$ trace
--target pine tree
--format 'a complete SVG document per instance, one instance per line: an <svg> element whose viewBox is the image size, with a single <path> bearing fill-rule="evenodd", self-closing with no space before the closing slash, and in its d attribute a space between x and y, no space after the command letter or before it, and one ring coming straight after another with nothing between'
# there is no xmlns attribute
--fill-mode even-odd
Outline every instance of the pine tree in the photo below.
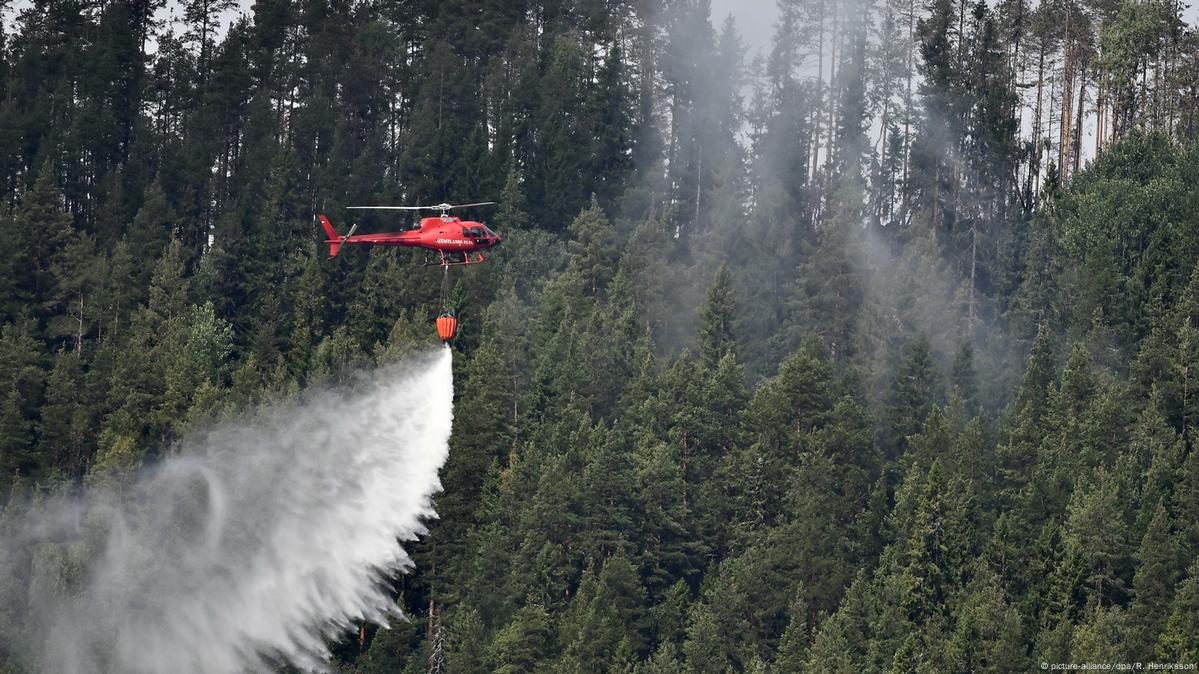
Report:
<svg viewBox="0 0 1199 674"><path fill-rule="evenodd" d="M973 346L968 342L963 342L955 358L951 372L950 383L952 391L960 398L967 414L971 415L978 411L979 407L977 378L974 360Z"/></svg>
<svg viewBox="0 0 1199 674"><path fill-rule="evenodd" d="M625 557L618 555L605 560L598 575L585 576L578 592L560 628L560 640L565 646L563 656L564 671L587 672L610 671L620 659L623 651L635 654L641 652L645 645L644 624L641 616L644 602L644 592L635 570Z"/></svg>
<svg viewBox="0 0 1199 674"><path fill-rule="evenodd" d="M1174 594L1173 607L1166 621L1165 629L1157 641L1157 656L1165 661L1188 662L1199 656L1199 561L1191 565L1187 571L1187 578L1179 584Z"/></svg>
<svg viewBox="0 0 1199 674"><path fill-rule="evenodd" d="M500 231L524 229L528 225L527 200L522 184L522 176L515 166L510 166L502 189L495 222Z"/></svg>
<svg viewBox="0 0 1199 674"><path fill-rule="evenodd" d="M82 353L85 340L90 336L99 313L96 308L97 290L102 272L102 259L95 251L94 239L90 235L77 233L71 235L62 253L51 267L51 272L56 278L56 291L48 303L53 309L47 320L46 337L52 340L59 340L78 355Z"/></svg>
<svg viewBox="0 0 1199 674"><path fill-rule="evenodd" d="M993 672L1024 671L1027 667L1020 614L1008 604L998 576L984 565L966 588L966 593L957 612L957 620L948 645L948 658L956 671Z"/></svg>
<svg viewBox="0 0 1199 674"><path fill-rule="evenodd" d="M62 262L63 256L76 233L72 225L72 217L64 211L62 191L57 187L54 165L48 161L43 164L32 189L26 192L15 215L13 228L25 245L12 247L8 255L17 256L9 263L16 279L13 296L8 300L17 302L6 312L10 317L19 315L19 307L29 307L43 323L64 310L61 304L63 279L60 275L65 271Z"/></svg>
<svg viewBox="0 0 1199 674"><path fill-rule="evenodd" d="M586 75L586 56L577 34L563 31L554 37L547 68L540 84L540 104L534 115L535 125L540 131L530 166L527 186L530 203L543 204L541 212L534 215L552 229L560 229L570 217L584 207L592 181L583 175L589 154L588 147L589 139L585 122L573 113L582 109L584 99L583 82Z"/></svg>
<svg viewBox="0 0 1199 674"><path fill-rule="evenodd" d="M401 306L404 294L400 284L401 273L398 267L395 249L375 248L370 251L365 272L349 307L350 327L353 336L359 344L373 345L385 339Z"/></svg>
<svg viewBox="0 0 1199 674"><path fill-rule="evenodd" d="M570 224L569 230L573 237L567 246L573 261L585 278L592 296L599 298L601 290L605 289L611 278L618 252L616 234L596 197L592 195L591 205L580 213Z"/></svg>
<svg viewBox="0 0 1199 674"><path fill-rule="evenodd" d="M450 637L447 655L447 671L462 672L466 674L484 674L489 671L486 665L486 629L481 620L477 611L470 607L459 607L443 619Z"/></svg>
<svg viewBox="0 0 1199 674"><path fill-rule="evenodd" d="M137 259L150 260L159 258L171 239L176 219L162 186L160 178L148 188L141 207L127 232L126 237L131 255ZM148 286L153 267L148 265L134 267L133 286L139 290Z"/></svg>
<svg viewBox="0 0 1199 674"><path fill-rule="evenodd" d="M1026 410L1032 415L1034 420L1039 420L1047 406L1049 387L1054 378L1054 364L1050 332L1043 323L1027 357L1027 363L1022 382L1017 394L1015 404L1018 410Z"/></svg>
<svg viewBox="0 0 1199 674"><path fill-rule="evenodd" d="M889 398L887 435L882 439L892 456L902 455L909 445L908 438L918 430L933 407L941 398L940 381L934 366L928 340L921 335L909 348L907 356L896 372Z"/></svg>
<svg viewBox="0 0 1199 674"><path fill-rule="evenodd" d="M208 76L215 46L215 37L219 29L220 16L233 6L233 0L188 0L184 5L183 19L188 26L188 30L184 37L185 42L195 44L198 55L199 73L203 79Z"/></svg>
<svg viewBox="0 0 1199 674"><path fill-rule="evenodd" d="M1111 474L1100 470L1096 481L1088 487L1080 487L1070 501L1063 537L1066 552L1063 563L1068 564L1072 556L1076 556L1082 576L1077 579L1079 584L1071 589L1087 605L1110 606L1126 599L1126 585L1124 574L1127 569L1127 530L1118 508L1118 494Z"/></svg>
<svg viewBox="0 0 1199 674"><path fill-rule="evenodd" d="M686 500L687 485L674 451L666 443L652 446L638 449L635 458L635 489L638 496L634 514L634 540L638 545L638 558L644 583L650 597L663 597L662 601L680 612L690 596L683 579L695 578L701 571L695 560L701 546L691 536L692 523ZM671 620L671 614L681 622L683 616L669 608L662 608L663 620L655 620L661 630L673 636L681 643L681 633L671 633L682 626Z"/></svg>
<svg viewBox="0 0 1199 674"><path fill-rule="evenodd" d="M951 541L946 537L942 522L947 517L941 495L946 492L942 463L937 459L928 470L906 542L902 577L906 585L904 607L910 620L917 625L922 625L931 620L935 620L946 605L950 593L954 591L953 580L954 571L950 567L949 557Z"/></svg>
<svg viewBox="0 0 1199 674"><path fill-rule="evenodd" d="M33 424L23 413L19 391L11 389L0 402L0 472L4 476L3 485L8 486L13 476L29 474L37 469L39 457L34 450Z"/></svg>
<svg viewBox="0 0 1199 674"><path fill-rule="evenodd" d="M706 367L713 368L728 354L736 352L736 341L733 328L736 309L736 293L732 286L731 274L726 265L722 265L717 272L708 291L707 303L700 312L701 325L699 333L700 339L700 358Z"/></svg>
<svg viewBox="0 0 1199 674"><path fill-rule="evenodd" d="M535 670L546 653L551 640L549 617L545 609L537 605L526 605L518 610L507 625L497 632L490 645L491 661L495 663L493 671L503 674L516 674Z"/></svg>
<svg viewBox="0 0 1199 674"><path fill-rule="evenodd" d="M1139 645L1139 657L1152 657L1152 644L1156 643L1165 626L1170 601L1173 597L1175 584L1179 575L1177 552L1177 546L1169 530L1169 515L1160 501L1141 541L1137 558L1139 562L1133 582L1135 597L1128 615L1129 626L1134 631L1129 644Z"/></svg>
<svg viewBox="0 0 1199 674"><path fill-rule="evenodd" d="M624 53L619 42L615 41L608 50L595 76L596 81L589 94L587 102L589 117L593 120L590 135L592 139L589 174L594 176L594 192L602 203L610 205L615 202L623 187L625 178L632 169L631 160L625 149L630 146L633 130L633 116L632 93L628 87Z"/></svg>
<svg viewBox="0 0 1199 674"><path fill-rule="evenodd" d="M731 665L728 655L727 633L722 630L712 608L703 603L695 604L688 622L687 637L682 649L687 671L697 674L720 674L728 670Z"/></svg>
<svg viewBox="0 0 1199 674"><path fill-rule="evenodd" d="M44 458L47 465L61 471L67 476L76 477L81 475L88 459L91 442L88 434L92 421L85 396L84 377L81 360L75 355L61 352L55 355L53 365L47 380L45 402L41 409L38 427L38 451Z"/></svg>

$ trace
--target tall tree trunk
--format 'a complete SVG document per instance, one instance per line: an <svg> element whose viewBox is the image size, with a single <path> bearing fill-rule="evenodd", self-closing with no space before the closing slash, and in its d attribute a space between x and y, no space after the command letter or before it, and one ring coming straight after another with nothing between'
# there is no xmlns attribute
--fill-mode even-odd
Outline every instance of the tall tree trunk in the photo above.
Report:
<svg viewBox="0 0 1199 674"><path fill-rule="evenodd" d="M904 99L905 111L902 149L903 155L903 184L901 189L905 212L907 206L910 192L907 188L909 181L910 159L910 123L912 115L912 91L913 69L914 35L914 0L909 0L907 57L906 70L906 87Z"/></svg>
<svg viewBox="0 0 1199 674"><path fill-rule="evenodd" d="M820 139L822 124L822 119L821 115L823 106L821 100L817 100L815 106L815 119L813 124L811 162L811 167L809 173L809 178L814 179L818 172L819 167ZM824 76L823 72L824 54L824 25L826 10L826 0L820 0L820 10L818 22L818 48L817 89L818 97L823 95Z"/></svg>
<svg viewBox="0 0 1199 674"><path fill-rule="evenodd" d="M1033 155L1030 159L1029 174L1029 183L1036 183L1034 174L1039 175L1041 160L1041 130L1044 83L1045 48L1043 42L1039 50L1036 99L1034 110L1034 117L1032 134L1033 144Z"/></svg>
<svg viewBox="0 0 1199 674"><path fill-rule="evenodd" d="M1105 71L1102 65L1100 65L1096 77L1096 85L1097 86L1095 116L1096 121L1095 140L1095 154L1097 156L1103 146L1105 130L1105 113L1104 109L1105 103Z"/></svg>
<svg viewBox="0 0 1199 674"><path fill-rule="evenodd" d="M1073 163L1072 172L1075 173L1080 169L1080 161L1082 146L1082 126L1084 117L1085 101L1085 96L1087 83L1086 78L1086 63L1080 64L1079 89L1077 104L1077 112L1075 126L1075 140L1073 146Z"/></svg>
<svg viewBox="0 0 1199 674"><path fill-rule="evenodd" d="M941 163L937 159L934 170L934 179L931 209L931 221L934 232L939 226L939 214L940 184Z"/></svg>
<svg viewBox="0 0 1199 674"><path fill-rule="evenodd" d="M79 292L79 310L77 318L77 327L75 343L75 351L76 357L81 356L84 330L85 297L82 288Z"/></svg>
<svg viewBox="0 0 1199 674"><path fill-rule="evenodd" d="M1014 92L1019 92L1018 83L1023 72L1021 60L1021 53L1024 19L1024 0L1017 0L1016 13L1014 20L1015 31L1012 37L1013 46L1011 59L1009 67L1008 79L1010 90ZM1022 104L1022 96L1017 95L1012 97L1010 115L1017 120L1017 129L1023 129L1023 116L1024 108Z"/></svg>
<svg viewBox="0 0 1199 674"><path fill-rule="evenodd" d="M1160 60L1154 62L1153 69L1152 102L1152 125L1155 130L1161 127L1161 113L1160 92L1161 88L1160 75Z"/></svg>
<svg viewBox="0 0 1199 674"><path fill-rule="evenodd" d="M887 165L887 143L890 102L890 95L889 86L885 86L885 94L882 101L880 138L877 146L876 153L878 170L876 179L871 187L874 194L874 206L873 210L876 219L876 223L881 221L884 214L885 204L891 200L889 194L884 202L882 191L884 183L889 185L893 180L893 176L889 176L890 180L884 181L882 177Z"/></svg>
<svg viewBox="0 0 1199 674"><path fill-rule="evenodd" d="M830 61L827 144L825 161L826 173L822 192L827 192L829 177L832 171L833 161L836 150L835 121L840 90L837 79L837 59L842 47L839 29L840 8L834 3L833 10L831 31Z"/></svg>
<svg viewBox="0 0 1199 674"><path fill-rule="evenodd" d="M968 328L969 332L968 337L972 340L974 332L975 318L975 290L976 278L977 244L978 237L977 228L977 223L973 222L971 228L971 254L969 284L968 311Z"/></svg>
<svg viewBox="0 0 1199 674"><path fill-rule="evenodd" d="M1053 151L1052 139L1054 135L1053 125L1057 117L1057 110L1055 106L1057 100L1058 78L1052 76L1051 71L1049 80L1049 89L1047 99L1048 108L1045 118L1045 132L1044 136L1045 146L1045 164L1048 166L1053 159L1052 155Z"/></svg>
<svg viewBox="0 0 1199 674"><path fill-rule="evenodd" d="M1065 35L1063 45L1063 59L1061 117L1061 121L1058 158L1058 168L1063 182L1067 179L1070 167L1069 157L1071 142L1074 66L1073 49L1071 43L1072 6L1068 5L1066 10L1065 27Z"/></svg>

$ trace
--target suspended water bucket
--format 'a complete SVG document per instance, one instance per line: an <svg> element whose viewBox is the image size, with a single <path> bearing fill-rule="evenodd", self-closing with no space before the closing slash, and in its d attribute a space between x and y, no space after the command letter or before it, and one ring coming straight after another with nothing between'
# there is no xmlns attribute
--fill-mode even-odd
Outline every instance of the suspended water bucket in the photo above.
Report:
<svg viewBox="0 0 1199 674"><path fill-rule="evenodd" d="M444 312L436 320L436 325L439 337L443 342L447 342L451 340L456 336L458 323L455 315L451 312Z"/></svg>

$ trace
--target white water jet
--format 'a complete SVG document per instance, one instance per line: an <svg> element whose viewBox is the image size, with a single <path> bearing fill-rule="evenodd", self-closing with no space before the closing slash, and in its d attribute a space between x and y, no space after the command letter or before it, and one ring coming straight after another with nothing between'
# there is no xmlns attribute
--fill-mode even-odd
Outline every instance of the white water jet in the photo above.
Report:
<svg viewBox="0 0 1199 674"><path fill-rule="evenodd" d="M67 502L44 503L23 516L15 536L0 545L0 573L18 568L23 554L32 569L46 566L47 549L59 560L72 548L87 551L80 587L50 589L37 571L22 583L25 609L15 611L26 650L42 671L76 674L99 671L129 673L190 672L206 674L269 670L282 659L305 669L324 669L327 655L323 641L363 618L381 622L396 609L385 578L412 565L398 541L411 540L425 531L421 521L434 515L430 497L441 488L437 472L447 458L452 416L451 351L445 350L373 374L349 393L313 393L294 405L260 411L250 420L221 427L200 438L182 441L177 452L118 494L97 491Z"/></svg>

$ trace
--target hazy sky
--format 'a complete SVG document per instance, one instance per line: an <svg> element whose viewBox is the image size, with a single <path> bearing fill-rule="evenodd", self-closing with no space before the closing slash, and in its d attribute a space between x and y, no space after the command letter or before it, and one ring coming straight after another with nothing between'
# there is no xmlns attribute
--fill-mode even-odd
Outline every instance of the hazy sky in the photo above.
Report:
<svg viewBox="0 0 1199 674"><path fill-rule="evenodd" d="M756 51L768 52L774 29L774 23L777 12L776 0L711 0L712 23L718 32L726 16L730 13L734 16L740 33L748 51L746 62L750 61Z"/></svg>

